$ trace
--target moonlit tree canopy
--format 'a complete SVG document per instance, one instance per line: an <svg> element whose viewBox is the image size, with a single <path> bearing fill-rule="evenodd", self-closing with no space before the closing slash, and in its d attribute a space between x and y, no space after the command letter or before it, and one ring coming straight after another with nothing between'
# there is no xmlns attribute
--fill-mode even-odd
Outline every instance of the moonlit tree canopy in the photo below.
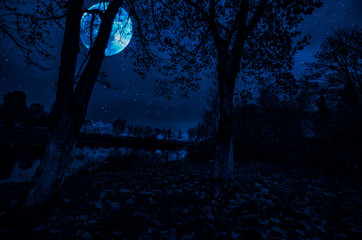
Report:
<svg viewBox="0 0 362 240"><path fill-rule="evenodd" d="M147 61L138 61L137 70L149 69L150 62L156 62L152 68L164 74L158 80L156 91L170 99L175 97L177 92L185 97L192 91L199 89L200 80L204 78L212 79L216 77L218 52L217 47L221 43L230 45L224 52L225 54L231 56L233 51L232 46L236 45L236 33L240 24L236 18L240 12L241 1L197 1L185 0L181 1L169 0L151 0L150 6L137 2L127 3L129 7L137 25L137 32L142 32L140 44L151 43L153 51L147 52ZM297 27L302 21L306 15L310 15L317 8L321 6L321 1L282 1L250 1L247 13L247 21L248 25L245 33L246 39L239 69L244 73L253 77L257 70L260 74L279 75L290 70L294 64L293 55L304 48L308 44L309 35L303 36ZM136 57L145 57L142 54L136 53ZM213 39L215 34L219 35L218 40Z"/></svg>

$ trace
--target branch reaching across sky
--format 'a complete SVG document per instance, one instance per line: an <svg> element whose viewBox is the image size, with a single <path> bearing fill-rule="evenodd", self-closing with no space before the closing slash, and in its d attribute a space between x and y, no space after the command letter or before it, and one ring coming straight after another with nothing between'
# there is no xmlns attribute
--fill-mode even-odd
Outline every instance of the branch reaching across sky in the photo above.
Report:
<svg viewBox="0 0 362 240"><path fill-rule="evenodd" d="M2 37L11 39L15 46L15 47L25 59L25 63L29 66L34 66L43 70L46 70L42 61L46 60L50 60L55 58L52 51L54 47L51 40L51 28L55 26L62 28L63 19L65 18L65 1L58 0L54 1L49 1L37 0L35 4L24 1L15 1L5 0L0 2L0 10L3 14L0 14L0 32L2 33ZM30 5L34 5L32 11L26 11Z"/></svg>

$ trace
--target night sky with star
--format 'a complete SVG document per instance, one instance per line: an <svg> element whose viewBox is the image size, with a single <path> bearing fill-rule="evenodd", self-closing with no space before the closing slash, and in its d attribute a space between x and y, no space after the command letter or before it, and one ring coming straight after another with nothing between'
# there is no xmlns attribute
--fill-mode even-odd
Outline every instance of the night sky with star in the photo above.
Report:
<svg viewBox="0 0 362 240"><path fill-rule="evenodd" d="M201 81L200 90L194 93L187 99L178 97L170 101L162 97L155 96L153 87L157 73L151 74L145 79L141 79L133 70L133 65L125 56L124 51L116 55L105 58L102 67L102 71L106 72L108 80L115 89L107 89L98 83L95 87L89 104L87 118L95 121L112 122L118 118L122 118L135 125L149 125L153 127L185 130L196 125L200 117L200 113L206 106L205 100L210 84L208 80ZM37 103L44 105L46 110L49 110L55 98L55 91L54 86L57 79L61 45L63 32L59 29L54 31L53 38L55 47L54 52L56 59L43 63L49 70L44 71L32 67L28 68L12 42L6 37L0 37L0 96L10 91L18 90L26 92L28 104ZM332 33L332 28L337 29L341 27L349 27L362 24L362 0L325 0L323 6L305 19L300 28L303 34L312 34L311 44L295 57L295 63L294 72L297 77L302 75L306 63L311 62L315 53L325 38ZM132 39L125 51L133 46Z"/></svg>

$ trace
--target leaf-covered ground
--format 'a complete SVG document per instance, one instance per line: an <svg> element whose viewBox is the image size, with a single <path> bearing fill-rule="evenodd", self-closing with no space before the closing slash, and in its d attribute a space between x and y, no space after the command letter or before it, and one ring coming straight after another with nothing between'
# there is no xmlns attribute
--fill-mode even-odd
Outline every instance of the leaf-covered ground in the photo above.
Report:
<svg viewBox="0 0 362 240"><path fill-rule="evenodd" d="M346 182L340 182L327 177L309 173L305 170L296 170L258 163L244 163L237 167L236 181L232 183L221 183L209 179L210 164L204 163L180 162L162 164L146 168L135 168L119 171L115 165L104 166L92 172L83 172L66 180L63 191L52 202L50 206L29 214L23 206L27 184L0 184L0 239L183 239L362 239L362 217L361 188Z"/></svg>

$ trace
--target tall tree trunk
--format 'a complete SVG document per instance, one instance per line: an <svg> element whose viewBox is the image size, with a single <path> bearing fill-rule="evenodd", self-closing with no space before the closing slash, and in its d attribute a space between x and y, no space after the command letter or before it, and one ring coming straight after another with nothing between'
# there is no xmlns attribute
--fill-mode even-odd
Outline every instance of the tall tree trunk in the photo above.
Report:
<svg viewBox="0 0 362 240"><path fill-rule="evenodd" d="M90 97L101 67L108 41L112 28L113 21L123 1L121 0L114 0L108 7L103 16L98 35L90 52L90 57L86 67L80 78L78 83L73 93L76 58L78 51L80 24L81 16L82 12L83 0L69 0L65 35L62 50L62 55L56 99L51 112L51 122L49 129L45 154L38 169L28 195L27 202L28 208L47 203L55 192L59 190L63 181L66 169L72 161L71 151L85 118ZM76 14L77 18L73 19Z"/></svg>
<svg viewBox="0 0 362 240"><path fill-rule="evenodd" d="M218 74L217 78L218 82L219 102L219 116L217 130L217 140L216 155L213 178L227 181L234 179L234 160L233 149L232 130L233 126L232 122L233 100L233 96L235 83L240 67L240 63L244 47L246 37L247 23L249 7L249 0L244 0L240 2L240 8L235 20L235 27L236 27L230 35L224 39L220 35L213 20L209 22L210 29L217 48L217 70ZM211 8L210 12L211 17L214 17L215 11L215 2L212 0L213 5ZM265 0L261 2L266 2Z"/></svg>
<svg viewBox="0 0 362 240"><path fill-rule="evenodd" d="M27 198L27 206L30 207L38 206L49 201L54 192L58 191L62 183L65 171L71 162L71 152L76 138L76 134L70 134L72 125L70 118L63 117L57 128L49 132L48 134L45 153L37 170L36 174L33 179L32 185ZM64 128L59 127L64 125Z"/></svg>
<svg viewBox="0 0 362 240"><path fill-rule="evenodd" d="M233 126L232 121L233 99L233 95L235 79L226 69L226 64L222 67L223 63L219 61L220 68L218 72L219 104L219 111L218 116L219 116L217 128L217 135L216 156L214 170L214 178L216 179L228 181L234 179L234 160L233 149L232 130Z"/></svg>
<svg viewBox="0 0 362 240"><path fill-rule="evenodd" d="M56 99L51 109L45 153L34 177L27 199L27 206L32 207L48 201L53 192L59 188L63 175L61 171L64 170L70 161L71 150L75 141L75 137L71 138L66 134L70 131L66 125L69 121L69 114L68 110L73 96L74 76L79 46L80 22L82 14L82 8L85 0L69 0L67 4L67 12L66 23L63 42L61 56L57 86Z"/></svg>

